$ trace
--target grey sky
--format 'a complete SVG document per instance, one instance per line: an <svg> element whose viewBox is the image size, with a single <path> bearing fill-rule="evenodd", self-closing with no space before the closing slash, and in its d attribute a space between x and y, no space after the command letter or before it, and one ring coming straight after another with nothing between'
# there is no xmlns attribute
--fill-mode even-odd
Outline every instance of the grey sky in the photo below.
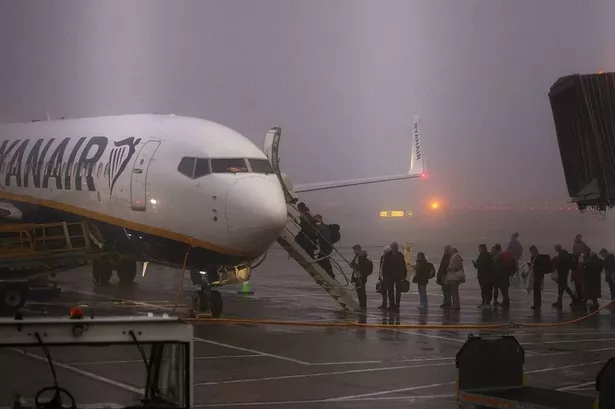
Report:
<svg viewBox="0 0 615 409"><path fill-rule="evenodd" d="M357 197L367 205L397 207L435 197L464 204L560 203L567 199L547 94L551 84L559 77L572 73L614 69L615 55L613 50L615 3L609 0L448 0L400 1L377 0L284 1L266 0L168 1L0 1L0 120L11 121L65 116L72 117L144 112L172 113L202 117L230 125L261 146L264 131L273 126L283 127L282 166L295 183L367 176L405 171L409 161L412 114L419 113L430 179L310 194L312 199L358 206Z"/></svg>

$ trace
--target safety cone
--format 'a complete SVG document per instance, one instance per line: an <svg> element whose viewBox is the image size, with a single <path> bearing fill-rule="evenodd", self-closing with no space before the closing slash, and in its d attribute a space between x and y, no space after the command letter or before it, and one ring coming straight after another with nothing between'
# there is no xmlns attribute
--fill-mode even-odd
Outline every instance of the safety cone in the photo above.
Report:
<svg viewBox="0 0 615 409"><path fill-rule="evenodd" d="M244 281L242 284L242 286L241 290L236 293L246 295L250 295L254 294L254 292L250 290L250 286L249 279L248 281Z"/></svg>

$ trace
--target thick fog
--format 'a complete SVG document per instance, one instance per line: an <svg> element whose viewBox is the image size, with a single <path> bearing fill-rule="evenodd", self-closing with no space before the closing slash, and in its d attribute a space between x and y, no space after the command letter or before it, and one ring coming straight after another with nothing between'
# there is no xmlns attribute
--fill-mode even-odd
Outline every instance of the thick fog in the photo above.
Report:
<svg viewBox="0 0 615 409"><path fill-rule="evenodd" d="M405 172L409 165L412 115L419 114L429 178L306 194L302 198L315 211L346 226L346 239L380 243L392 236L417 239L441 230L441 241L465 236L492 240L500 233L504 242L514 228L526 226L526 243L532 229L562 236L561 242L571 241L573 232L595 237L596 246L609 245L610 214L605 221L567 211L552 217L502 210L497 216L457 211L453 206L566 206L567 194L548 97L549 88L559 76L615 69L613 46L615 5L611 0L513 0L443 0L405 1L370 0L288 1L265 0L169 1L4 1L0 2L0 120L7 121L151 112L196 116L227 124L260 145L267 128L282 126L282 167L295 184ZM378 210L414 209L416 218L395 224L378 218ZM442 202L441 214L422 212L434 197Z"/></svg>

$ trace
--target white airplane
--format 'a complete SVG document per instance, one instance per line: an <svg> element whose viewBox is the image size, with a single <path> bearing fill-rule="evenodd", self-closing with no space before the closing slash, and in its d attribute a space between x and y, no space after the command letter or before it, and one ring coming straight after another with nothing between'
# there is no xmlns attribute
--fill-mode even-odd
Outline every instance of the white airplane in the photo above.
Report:
<svg viewBox="0 0 615 409"><path fill-rule="evenodd" d="M249 278L251 266L261 259L283 229L287 220L287 202L284 191L296 198L295 193L418 177L424 175L424 162L420 148L418 120L415 116L412 164L409 173L377 178L320 183L293 187L279 171L277 153L280 129L274 127L266 136L265 153L242 135L221 124L201 119L171 115L138 114L91 118L54 120L0 125L0 217L7 222L49 223L63 221L86 221L103 237L105 254L112 254L92 262L94 281L98 285L108 282L115 269L121 282L131 282L136 277L137 261L158 263L205 272L209 281L218 285L242 282ZM221 299L219 292L211 292L212 298Z"/></svg>

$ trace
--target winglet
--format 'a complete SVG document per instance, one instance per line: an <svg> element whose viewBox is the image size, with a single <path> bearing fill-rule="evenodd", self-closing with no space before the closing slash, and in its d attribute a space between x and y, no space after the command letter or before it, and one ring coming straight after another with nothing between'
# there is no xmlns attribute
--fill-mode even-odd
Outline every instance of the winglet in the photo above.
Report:
<svg viewBox="0 0 615 409"><path fill-rule="evenodd" d="M414 115L413 126L413 136L412 147L411 152L412 152L410 168L408 174L413 175L422 176L426 174L426 169L425 162L420 139L420 128L419 119L418 115Z"/></svg>

